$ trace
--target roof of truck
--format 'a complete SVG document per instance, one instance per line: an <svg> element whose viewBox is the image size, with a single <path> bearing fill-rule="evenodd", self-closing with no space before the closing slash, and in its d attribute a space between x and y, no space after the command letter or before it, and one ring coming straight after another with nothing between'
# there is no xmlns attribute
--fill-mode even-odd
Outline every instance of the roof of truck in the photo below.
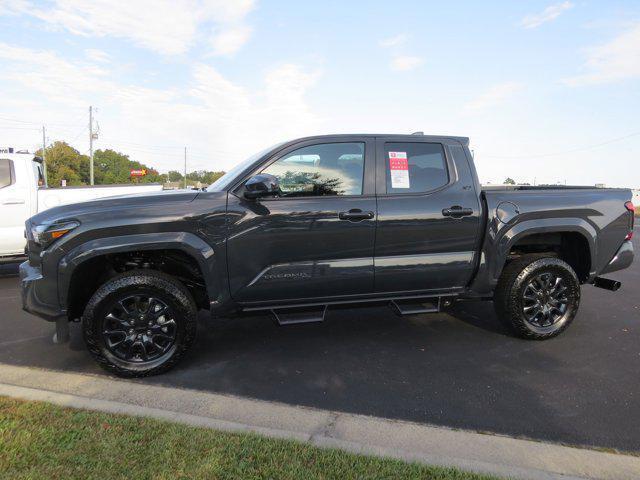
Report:
<svg viewBox="0 0 640 480"><path fill-rule="evenodd" d="M345 137L343 138L352 137L364 137L369 138L382 137L406 140L418 138L423 139L436 141L451 140L458 142L466 146L469 146L469 137L441 135L426 135L420 132L418 132L411 134L396 134L398 133L388 134L383 133L375 134L364 134L360 133L346 134L328 134L311 136L299 138L286 142L287 144L295 142L310 140L322 139L330 137Z"/></svg>

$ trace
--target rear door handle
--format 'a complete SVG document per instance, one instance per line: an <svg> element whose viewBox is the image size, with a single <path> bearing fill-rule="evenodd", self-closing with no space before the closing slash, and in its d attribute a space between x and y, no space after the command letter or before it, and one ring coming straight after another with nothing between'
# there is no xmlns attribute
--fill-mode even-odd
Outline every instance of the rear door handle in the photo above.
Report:
<svg viewBox="0 0 640 480"><path fill-rule="evenodd" d="M374 218L374 212L370 211L368 212L364 212L359 209L352 209L347 212L339 212L339 219L341 220L356 221Z"/></svg>
<svg viewBox="0 0 640 480"><path fill-rule="evenodd" d="M460 206L451 206L453 207L442 209L442 215L451 217L455 218L459 218L464 216L473 215L473 208L464 208Z"/></svg>

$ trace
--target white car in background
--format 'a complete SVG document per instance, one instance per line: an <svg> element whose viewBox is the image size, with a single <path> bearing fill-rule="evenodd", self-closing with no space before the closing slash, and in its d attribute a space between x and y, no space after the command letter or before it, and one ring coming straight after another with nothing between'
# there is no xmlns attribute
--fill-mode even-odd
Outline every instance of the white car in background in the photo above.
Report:
<svg viewBox="0 0 640 480"><path fill-rule="evenodd" d="M26 243L24 236L24 225L26 220L37 213L59 205L75 203L99 198L139 193L147 193L163 190L161 184L126 185L110 185L51 188L47 187L43 172L42 160L32 154L24 153L0 153L0 264L16 260L23 256Z"/></svg>

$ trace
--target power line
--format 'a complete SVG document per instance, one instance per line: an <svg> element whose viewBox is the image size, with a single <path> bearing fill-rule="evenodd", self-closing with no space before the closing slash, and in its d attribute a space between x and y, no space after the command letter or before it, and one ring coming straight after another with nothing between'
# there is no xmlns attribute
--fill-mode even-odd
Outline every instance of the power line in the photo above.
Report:
<svg viewBox="0 0 640 480"><path fill-rule="evenodd" d="M152 145L118 140L111 137L104 137L103 135L102 140L109 141L116 146L121 144L127 147L127 149L149 153L163 153L167 150L172 149L181 150L185 147L179 146L168 146ZM233 153L231 150L211 149L210 151L220 154L228 154ZM210 155L193 153L190 150L190 156L193 156L205 158L211 158ZM173 156L174 152L166 152L167 153Z"/></svg>
<svg viewBox="0 0 640 480"><path fill-rule="evenodd" d="M135 154L145 154L162 158L176 158L174 157L182 152L176 151L163 151L162 149L156 150L149 148L143 148L128 146L123 146L122 151L125 152L131 152ZM194 158L206 160L211 160L215 157L202 153L194 153L190 149L189 156ZM229 151L211 149L212 153L222 156L229 157ZM117 142L112 142L110 147L103 147L103 149L109 148L121 150L120 149Z"/></svg>
<svg viewBox="0 0 640 480"><path fill-rule="evenodd" d="M36 122L26 121L19 120L15 119L12 119L4 117L0 117L0 121L1 120L14 123L31 124L36 124Z"/></svg>
<svg viewBox="0 0 640 480"><path fill-rule="evenodd" d="M4 126L0 125L0 129L5 130L21 130L34 131L38 131L41 129L34 127L20 127L8 126Z"/></svg>
<svg viewBox="0 0 640 480"><path fill-rule="evenodd" d="M151 145L139 143L126 141L111 139L113 138L106 136L108 137L102 137L103 139L108 140L110 139L115 142L121 144L137 146L152 148L163 149L177 149L181 150L185 147L181 146L173 146Z"/></svg>
<svg viewBox="0 0 640 480"><path fill-rule="evenodd" d="M640 135L640 131L623 136L615 138L595 144L590 145L551 153L528 155L509 156L491 155L482 155L483 158L491 158L514 159L519 159L540 158L560 155L588 150L606 145L620 141L639 135Z"/></svg>
<svg viewBox="0 0 640 480"><path fill-rule="evenodd" d="M0 120L8 122L29 125L41 125L43 122L38 122L28 121L10 118L4 117L0 117ZM78 124L53 123L48 123L44 122L49 126L70 127L74 128L78 126Z"/></svg>
<svg viewBox="0 0 640 480"><path fill-rule="evenodd" d="M79 133L71 140L68 143L70 144L74 142L84 133L85 133L86 126L83 126Z"/></svg>

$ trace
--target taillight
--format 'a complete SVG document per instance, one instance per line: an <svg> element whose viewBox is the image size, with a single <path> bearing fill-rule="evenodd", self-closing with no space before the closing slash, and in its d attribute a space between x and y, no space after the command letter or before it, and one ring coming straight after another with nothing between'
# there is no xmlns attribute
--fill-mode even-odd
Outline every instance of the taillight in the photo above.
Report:
<svg viewBox="0 0 640 480"><path fill-rule="evenodd" d="M634 204L630 201L629 201L625 203L625 207L630 213L630 231L626 237L625 240L631 240L633 236L633 232L635 215L635 209Z"/></svg>

